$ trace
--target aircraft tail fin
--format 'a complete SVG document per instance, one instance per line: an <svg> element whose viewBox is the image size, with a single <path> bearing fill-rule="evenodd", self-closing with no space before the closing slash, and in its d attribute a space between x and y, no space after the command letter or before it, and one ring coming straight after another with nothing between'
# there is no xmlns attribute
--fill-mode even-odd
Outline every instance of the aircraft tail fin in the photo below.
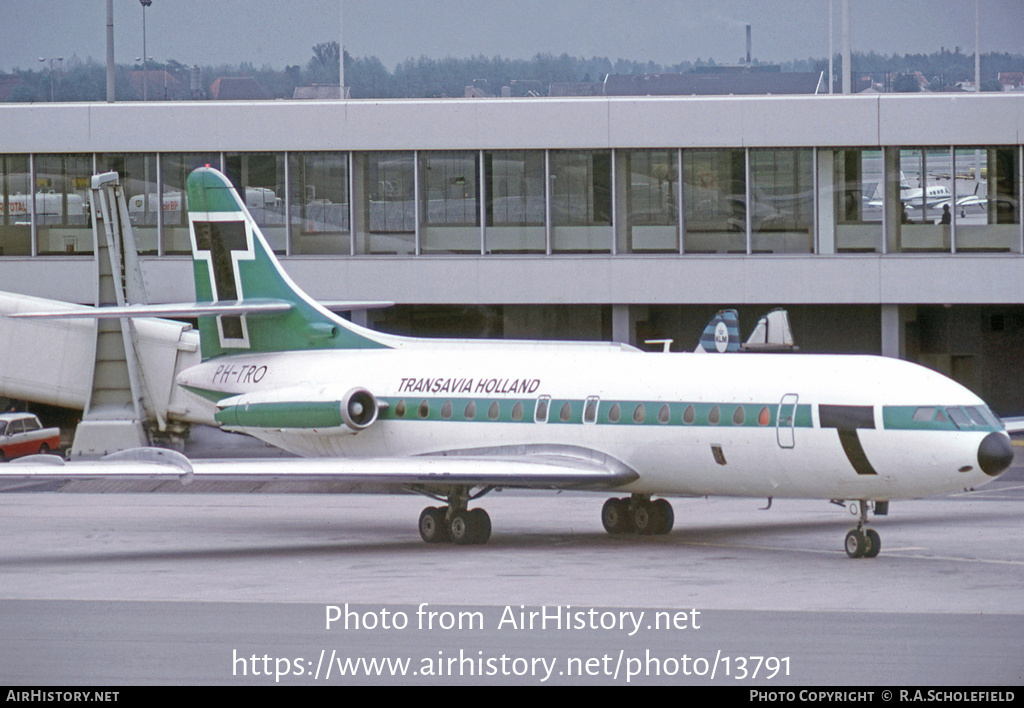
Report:
<svg viewBox="0 0 1024 708"><path fill-rule="evenodd" d="M203 167L192 172L186 182L196 301L201 304L287 304L283 311L251 311L240 314L222 314L198 317L203 360L228 354L315 349L359 349L388 347L387 338L340 318L317 303L298 287L284 271L243 201L226 176L213 168Z"/></svg>
<svg viewBox="0 0 1024 708"><path fill-rule="evenodd" d="M748 351L792 351L796 349L786 310L780 308L771 311L760 319L742 349Z"/></svg>
<svg viewBox="0 0 1024 708"><path fill-rule="evenodd" d="M739 331L738 314L734 308L718 311L705 328L701 336L695 352L700 353L724 353L741 351L741 344Z"/></svg>
<svg viewBox="0 0 1024 708"><path fill-rule="evenodd" d="M761 317L747 341L741 344L737 310L730 309L722 310L713 317L704 330L695 352L700 353L728 353L746 351L774 352L793 351L798 349L795 345L786 310L778 308Z"/></svg>

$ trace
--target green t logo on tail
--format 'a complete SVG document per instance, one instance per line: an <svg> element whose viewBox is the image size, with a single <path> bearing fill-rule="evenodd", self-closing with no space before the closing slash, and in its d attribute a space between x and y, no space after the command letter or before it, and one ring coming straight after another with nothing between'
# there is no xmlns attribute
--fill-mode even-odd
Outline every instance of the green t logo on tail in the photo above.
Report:
<svg viewBox="0 0 1024 708"><path fill-rule="evenodd" d="M197 303L223 306L223 313L198 318L203 360L247 350L253 352L267 352L320 349L386 348L384 344L373 337L373 333L355 326L331 313L311 299L287 276L237 193L225 176L208 166L193 171L186 182L196 298Z"/></svg>

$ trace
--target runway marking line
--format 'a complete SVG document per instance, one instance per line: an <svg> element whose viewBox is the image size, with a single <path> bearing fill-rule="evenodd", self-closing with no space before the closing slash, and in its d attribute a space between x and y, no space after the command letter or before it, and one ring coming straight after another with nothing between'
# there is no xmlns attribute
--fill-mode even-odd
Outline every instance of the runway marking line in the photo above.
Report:
<svg viewBox="0 0 1024 708"><path fill-rule="evenodd" d="M951 494L948 496L955 497L965 497L986 498L982 495L989 494L1000 494L1003 492L1024 489L1024 485L1013 485L1015 486L1001 487L994 489L985 488Z"/></svg>

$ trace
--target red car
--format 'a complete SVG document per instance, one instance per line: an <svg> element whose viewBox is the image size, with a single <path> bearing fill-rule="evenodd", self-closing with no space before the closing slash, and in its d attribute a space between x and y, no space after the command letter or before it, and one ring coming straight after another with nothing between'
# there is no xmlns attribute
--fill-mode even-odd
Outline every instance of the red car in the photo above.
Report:
<svg viewBox="0 0 1024 708"><path fill-rule="evenodd" d="M38 453L49 453L57 450L60 444L60 433L59 428L43 428L36 415L28 413L7 413L0 415L0 461Z"/></svg>

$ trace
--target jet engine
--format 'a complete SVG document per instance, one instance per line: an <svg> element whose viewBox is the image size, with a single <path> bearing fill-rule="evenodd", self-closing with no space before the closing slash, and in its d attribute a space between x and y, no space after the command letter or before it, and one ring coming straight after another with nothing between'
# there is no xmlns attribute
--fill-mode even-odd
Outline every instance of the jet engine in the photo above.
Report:
<svg viewBox="0 0 1024 708"><path fill-rule="evenodd" d="M375 398L369 391L363 388L357 387L351 389L345 394L340 403L340 409L342 420L346 426L355 431L361 431L373 424L378 419L379 407Z"/></svg>
<svg viewBox="0 0 1024 708"><path fill-rule="evenodd" d="M354 433L364 430L376 421L382 406L367 389L359 387L350 388L342 397L321 390L312 390L306 385L291 388L249 393L228 398L218 402L214 419L225 427L243 429L267 428L276 429L328 429L342 427Z"/></svg>

